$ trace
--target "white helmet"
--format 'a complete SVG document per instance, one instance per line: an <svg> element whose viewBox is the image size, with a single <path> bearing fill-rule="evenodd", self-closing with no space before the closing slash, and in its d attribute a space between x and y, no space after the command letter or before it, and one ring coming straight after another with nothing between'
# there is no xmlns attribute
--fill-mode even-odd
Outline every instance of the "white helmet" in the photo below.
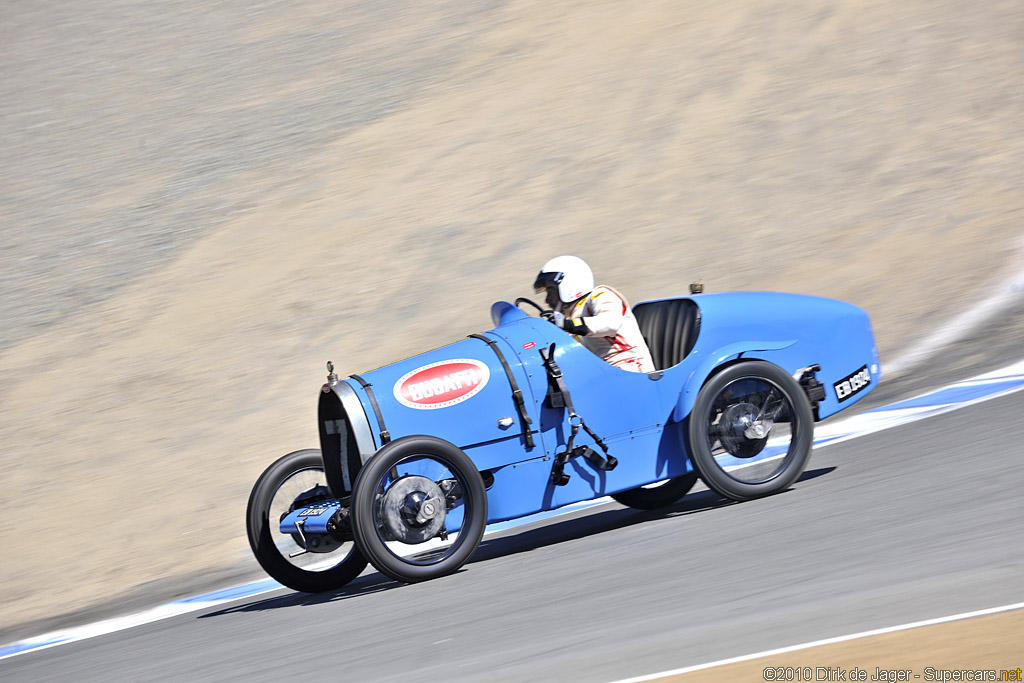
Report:
<svg viewBox="0 0 1024 683"><path fill-rule="evenodd" d="M594 279L592 271L585 261L575 256L565 255L551 259L543 265L534 283L535 290L539 293L543 291L549 286L557 286L558 296L562 303L570 303L590 293L594 288Z"/></svg>

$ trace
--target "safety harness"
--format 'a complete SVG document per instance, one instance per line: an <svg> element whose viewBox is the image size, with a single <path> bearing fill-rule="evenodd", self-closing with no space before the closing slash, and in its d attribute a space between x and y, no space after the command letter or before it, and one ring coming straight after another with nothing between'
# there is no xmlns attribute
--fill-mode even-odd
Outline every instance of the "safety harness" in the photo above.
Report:
<svg viewBox="0 0 1024 683"><path fill-rule="evenodd" d="M541 348L540 353L549 378L546 400L550 409L567 408L571 432L564 451L555 455L550 478L552 485L563 486L569 482L570 476L564 473L565 465L574 458L583 456L595 467L604 471L611 471L618 465L617 459L609 454L607 446L585 423L581 417L575 412L569 392L564 382L561 370L553 358L556 344L552 343L549 348ZM581 427L603 451L606 457L603 457L587 445L573 446Z"/></svg>

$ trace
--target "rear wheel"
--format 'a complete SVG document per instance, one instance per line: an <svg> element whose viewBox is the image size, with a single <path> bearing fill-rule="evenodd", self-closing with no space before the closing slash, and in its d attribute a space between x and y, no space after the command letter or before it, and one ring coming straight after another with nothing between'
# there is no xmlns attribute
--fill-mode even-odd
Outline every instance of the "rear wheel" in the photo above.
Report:
<svg viewBox="0 0 1024 683"><path fill-rule="evenodd" d="M295 590L314 593L340 588L358 576L368 563L351 538L337 538L328 534L308 535L305 539L297 535L282 533L279 528L280 521L293 509L332 498L327 487L320 450L308 449L287 454L272 464L256 482L249 499L247 511L247 531L250 545L258 562L269 575L282 584Z"/></svg>
<svg viewBox="0 0 1024 683"><path fill-rule="evenodd" d="M697 472L693 471L682 476L673 478L659 483L611 494L612 498L623 505L637 509L650 510L670 505L680 499L693 488L698 478Z"/></svg>
<svg viewBox="0 0 1024 683"><path fill-rule="evenodd" d="M688 440L692 462L709 488L726 497L741 501L769 495L784 490L796 480L805 468L813 443L813 416L809 401L797 381L779 367L763 361L746 361L731 366L711 377L701 390L689 419Z"/></svg>

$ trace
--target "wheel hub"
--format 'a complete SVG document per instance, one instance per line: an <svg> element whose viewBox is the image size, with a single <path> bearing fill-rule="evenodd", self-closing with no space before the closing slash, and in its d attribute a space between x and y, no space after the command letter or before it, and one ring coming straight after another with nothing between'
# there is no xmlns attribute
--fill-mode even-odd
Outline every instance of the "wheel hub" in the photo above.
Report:
<svg viewBox="0 0 1024 683"><path fill-rule="evenodd" d="M744 431L744 435L746 438L755 440L763 438L767 435L771 428L771 423L763 420L752 422Z"/></svg>
<svg viewBox="0 0 1024 683"><path fill-rule="evenodd" d="M395 540L410 544L422 543L438 535L444 525L446 510L444 495L439 486L428 478L416 475L408 475L398 479L388 488L381 502L381 518L385 531Z"/></svg>
<svg viewBox="0 0 1024 683"><path fill-rule="evenodd" d="M741 458L749 458L758 454L764 447L774 423L769 419L762 417L758 419L760 412L757 407L750 403L742 402L728 407L721 416L719 437L723 448L733 456Z"/></svg>

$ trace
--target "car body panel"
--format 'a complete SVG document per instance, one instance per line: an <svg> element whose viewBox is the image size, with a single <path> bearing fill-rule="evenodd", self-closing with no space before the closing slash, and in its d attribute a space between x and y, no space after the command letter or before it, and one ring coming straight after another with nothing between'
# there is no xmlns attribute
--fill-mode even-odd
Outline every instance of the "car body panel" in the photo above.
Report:
<svg viewBox="0 0 1024 683"><path fill-rule="evenodd" d="M818 418L825 418L862 400L876 385L881 373L868 314L852 304L822 297L768 292L730 292L688 296L700 309L699 333L689 354L673 366L654 373L634 373L607 364L570 335L543 318L529 316L508 302L496 302L490 311L496 326L482 335L497 345L522 393L534 446L528 447L507 374L495 350L481 339L467 338L359 375L368 388L355 378L324 386L325 396L345 397L349 419L367 421L375 450L384 444L381 433L386 429L391 439L407 435L427 434L443 438L463 450L480 470L495 477L488 489L489 522L501 521L633 488L693 471L687 453L685 425L701 388L714 371L745 358L773 363L793 376L815 364L826 394L818 406ZM571 432L568 410L550 408L545 401L549 380L540 351L552 348L576 412L605 443L619 465L607 472L580 457L570 461L564 471L571 476L566 486L554 486L549 480L554 456L564 450ZM369 458L365 426L352 429L363 437L358 447L360 462ZM582 429L574 442L600 448ZM419 405L416 401L440 401L443 407ZM325 460L340 456L324 448ZM486 374L486 382L476 382L477 372ZM376 424L377 409L384 424ZM370 391L378 403L375 411Z"/></svg>

